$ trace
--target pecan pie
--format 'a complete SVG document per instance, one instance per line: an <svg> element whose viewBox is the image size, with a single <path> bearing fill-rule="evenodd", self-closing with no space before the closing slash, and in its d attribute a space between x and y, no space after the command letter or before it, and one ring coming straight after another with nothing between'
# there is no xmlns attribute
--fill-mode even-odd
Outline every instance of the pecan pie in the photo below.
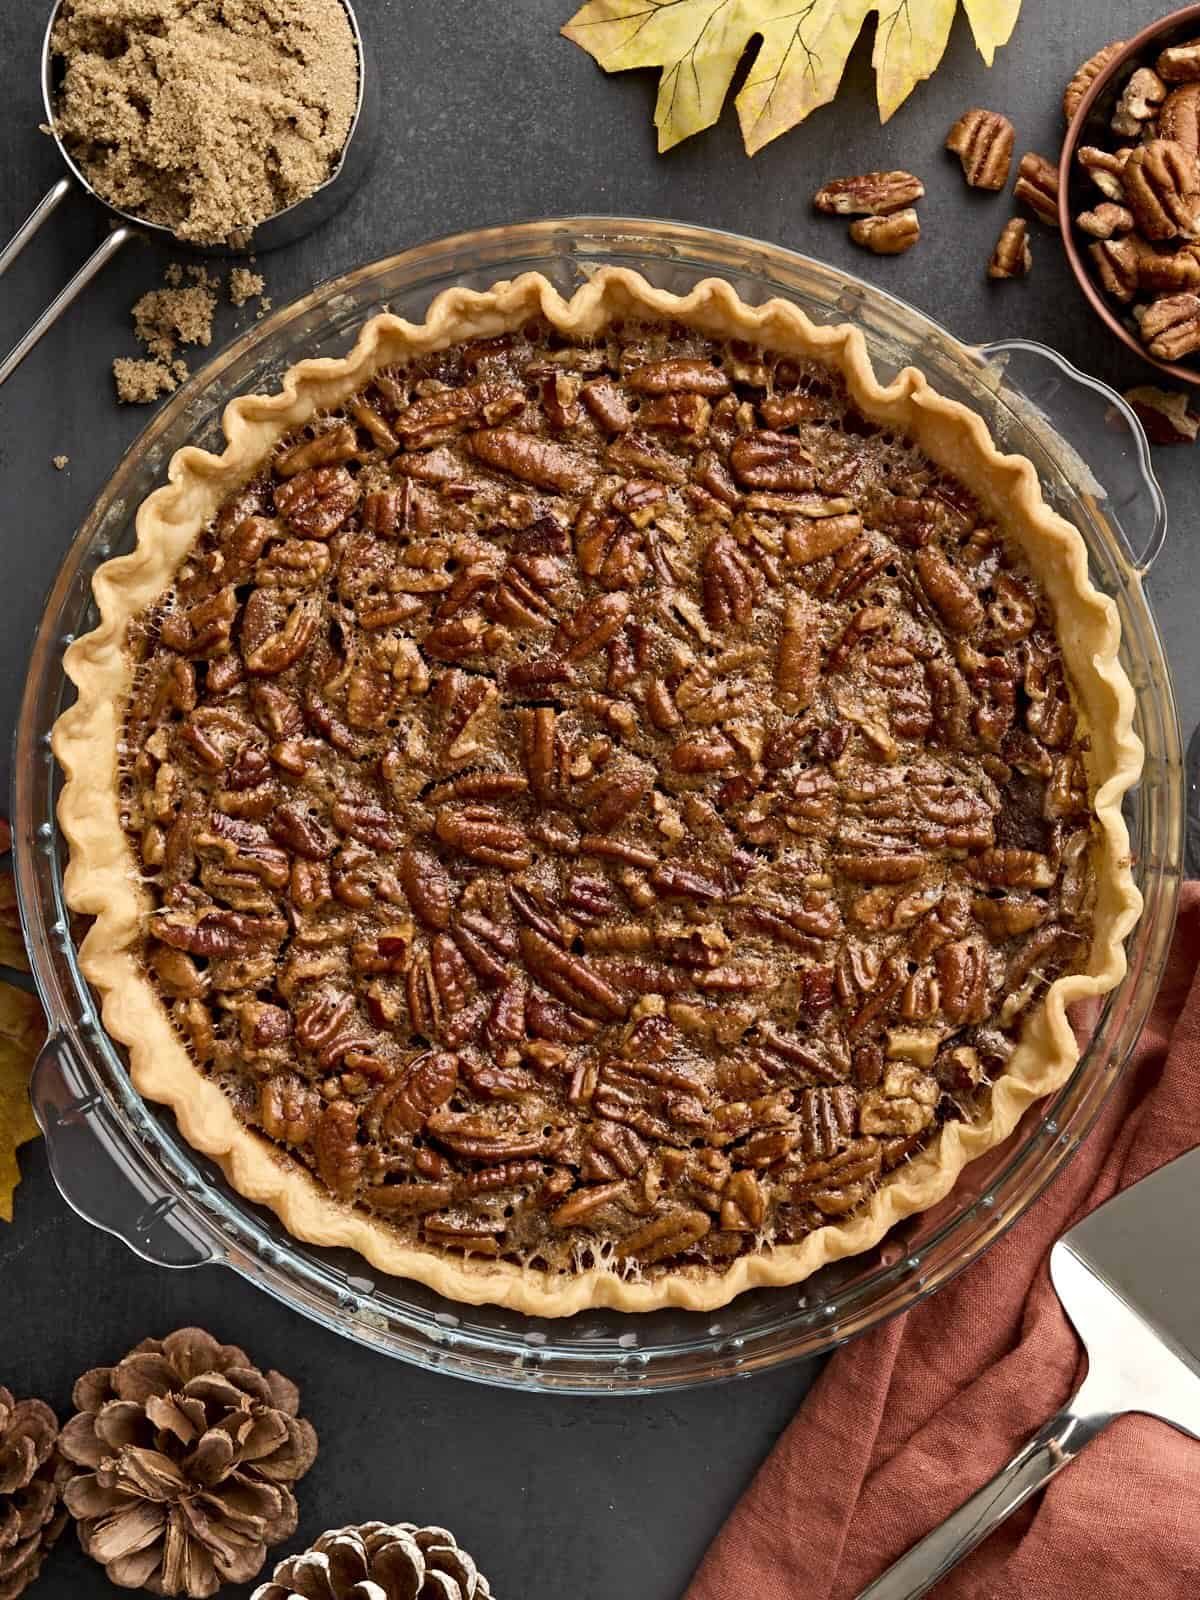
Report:
<svg viewBox="0 0 1200 1600"><path fill-rule="evenodd" d="M1122 939L1138 913L1119 799L1140 768L1113 607L1088 585L1083 541L1042 503L1031 464L996 452L979 417L936 394L914 369L881 387L852 327L817 328L780 300L752 309L716 280L677 300L626 271L605 270L566 303L541 277L441 296L423 326L377 317L346 361L302 364L277 396L234 403L224 456L186 450L138 516L139 547L97 574L101 626L67 654L80 699L57 726L71 906L94 917L81 957L143 1093L172 1105L185 1135L302 1239L341 1244L456 1297L555 1315L588 1306L718 1305L748 1286L793 1282L944 1196L965 1162L1007 1135L1028 1103L1062 1083L1077 1057L1065 1006L1111 988L1123 971Z"/></svg>

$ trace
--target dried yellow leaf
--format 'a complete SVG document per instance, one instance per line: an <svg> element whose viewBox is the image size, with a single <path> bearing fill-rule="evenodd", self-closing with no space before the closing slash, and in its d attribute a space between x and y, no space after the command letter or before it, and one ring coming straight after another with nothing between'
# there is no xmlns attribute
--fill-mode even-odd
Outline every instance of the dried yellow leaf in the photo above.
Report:
<svg viewBox="0 0 1200 1600"><path fill-rule="evenodd" d="M20 1145L37 1136L38 1128L29 1100L29 1081L32 1068L46 1035L46 1028L37 998L8 984L0 983L0 1219L11 1222L13 1192L21 1179L15 1152Z"/></svg>
<svg viewBox="0 0 1200 1600"><path fill-rule="evenodd" d="M588 0L561 30L610 72L649 66L662 69L655 118L661 152L717 121L738 63L756 38L759 42L736 104L747 154L753 154L835 97L849 54L869 15L877 14L873 57L881 122L888 119L918 83L933 74L944 52L959 0ZM1015 25L1022 0L962 0L978 48L989 66Z"/></svg>
<svg viewBox="0 0 1200 1600"><path fill-rule="evenodd" d="M31 971L21 927L13 874L7 868L0 868L0 965L26 972Z"/></svg>

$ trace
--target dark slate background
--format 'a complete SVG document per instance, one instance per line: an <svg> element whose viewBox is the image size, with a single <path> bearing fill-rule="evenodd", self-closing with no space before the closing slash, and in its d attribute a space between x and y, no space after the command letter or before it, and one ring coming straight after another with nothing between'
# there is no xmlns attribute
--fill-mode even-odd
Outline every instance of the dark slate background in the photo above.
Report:
<svg viewBox="0 0 1200 1600"><path fill-rule="evenodd" d="M1131 34L1154 14L1141 0L1029 0L1013 41L988 73L959 17L942 67L881 130L872 103L868 35L855 50L838 100L749 162L742 153L733 115L662 159L654 151L652 73L608 77L555 30L572 12L571 0L358 0L387 108L373 181L318 235L260 262L276 306L351 267L434 235L552 214L606 212L683 219L771 239L846 267L911 300L969 340L1021 334L1045 341L1118 387L1145 380L1145 371L1108 342L1070 282L1055 236L1033 223L1034 273L1026 283L988 285L983 270L1009 201L968 192L941 143L952 120L971 104L1004 109L1017 125L1017 148L1057 152L1060 90L1078 62L1107 39ZM644 1399L580 1400L503 1393L416 1371L339 1341L217 1268L177 1274L150 1267L73 1216L54 1190L40 1147L25 1147L15 1224L0 1227L0 1382L67 1407L73 1377L88 1366L113 1360L144 1335L198 1322L296 1377L322 1437L321 1457L301 1489L300 1544L327 1527L377 1516L447 1523L479 1558L499 1595L673 1598L803 1395L815 1371L798 1366L728 1387ZM168 256L150 247L128 249L0 392L0 492L5 620L0 632L0 747L6 793L11 733L41 599L80 519L149 412L116 406L107 364L115 354L134 354L128 307L159 281ZM47 4L0 0L0 237L7 237L59 172L53 146L41 134L36 64ZM1175 526L1150 586L1172 659L1185 733L1200 711L1194 553L1197 456L1187 449L1156 453ZM825 177L897 164L915 169L927 183L920 247L896 261L857 251L839 224L814 217L809 197ZM5 349L103 235L104 214L79 196L66 204L0 289L0 343ZM112 1591L67 1537L40 1583L42 1600L80 1600ZM222 308L217 346L254 315ZM50 464L58 452L71 456L65 473Z"/></svg>

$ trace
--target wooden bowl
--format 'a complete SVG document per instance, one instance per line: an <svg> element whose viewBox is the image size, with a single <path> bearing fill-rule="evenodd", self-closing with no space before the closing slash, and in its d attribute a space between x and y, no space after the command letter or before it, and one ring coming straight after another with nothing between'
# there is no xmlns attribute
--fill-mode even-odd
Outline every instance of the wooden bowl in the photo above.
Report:
<svg viewBox="0 0 1200 1600"><path fill-rule="evenodd" d="M1083 294L1109 331L1148 365L1177 381L1200 387L1200 354L1191 363L1169 362L1153 357L1122 319L1094 275L1085 250L1081 247L1073 219L1075 213L1096 203L1098 195L1088 191L1086 207L1080 203L1080 187L1089 181L1076 165L1075 152L1081 143L1094 142L1084 138L1097 103L1115 98L1115 89L1137 66L1151 65L1164 48L1200 33L1200 4L1189 4L1163 17L1132 37L1091 83L1070 123L1062 145L1058 171L1059 193L1059 226L1068 261Z"/></svg>

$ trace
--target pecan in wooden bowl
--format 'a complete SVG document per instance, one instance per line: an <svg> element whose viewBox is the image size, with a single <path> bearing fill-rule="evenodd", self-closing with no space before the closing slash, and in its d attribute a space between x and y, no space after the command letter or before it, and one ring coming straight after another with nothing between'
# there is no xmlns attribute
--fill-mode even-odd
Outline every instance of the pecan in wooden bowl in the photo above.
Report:
<svg viewBox="0 0 1200 1600"><path fill-rule="evenodd" d="M1106 46L1078 70L1063 103L1070 120L1058 170L1058 219L1070 265L1089 303L1112 333L1145 361L1178 381L1200 385L1200 5L1193 4L1149 26L1127 42Z"/></svg>

